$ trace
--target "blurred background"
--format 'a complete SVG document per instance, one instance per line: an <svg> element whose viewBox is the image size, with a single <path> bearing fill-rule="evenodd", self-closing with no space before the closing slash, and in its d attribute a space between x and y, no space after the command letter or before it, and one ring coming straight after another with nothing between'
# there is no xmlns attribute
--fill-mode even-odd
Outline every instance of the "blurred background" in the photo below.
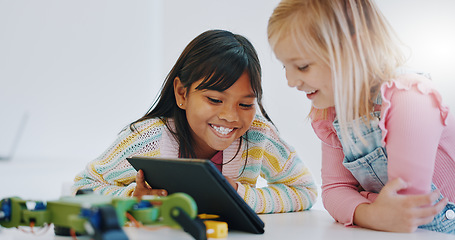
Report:
<svg viewBox="0 0 455 240"><path fill-rule="evenodd" d="M104 151L116 138L121 129L144 114L153 102L166 75L187 43L203 31L210 29L225 29L246 36L253 44L258 52L263 69L264 106L286 141L294 147L320 183L320 143L314 134L307 119L310 103L302 93L288 87L282 66L275 58L268 44L266 34L267 21L279 0L191 0L143 0L131 1L109 0L83 1L35 0L0 0L0 198L11 196L47 199L67 194L67 187L75 176L86 164ZM428 1L424 0L377 0L378 4L407 47L403 49L409 54L409 66L420 71L429 72L448 106L455 110L455 73L453 69L455 62L455 14L455 0Z"/></svg>

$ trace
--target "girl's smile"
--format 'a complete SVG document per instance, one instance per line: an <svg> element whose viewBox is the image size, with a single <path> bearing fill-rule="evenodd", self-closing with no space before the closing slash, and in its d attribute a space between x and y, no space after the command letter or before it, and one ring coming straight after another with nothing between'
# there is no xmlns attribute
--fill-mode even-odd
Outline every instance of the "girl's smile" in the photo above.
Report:
<svg viewBox="0 0 455 240"><path fill-rule="evenodd" d="M230 133L232 133L235 129L236 128L231 128L220 126L215 125L213 124L209 124L214 130L217 133L221 135L221 137L228 137Z"/></svg>
<svg viewBox="0 0 455 240"><path fill-rule="evenodd" d="M305 91L307 95L307 98L311 100L314 98L318 91L319 90L312 90L314 91L307 92Z"/></svg>

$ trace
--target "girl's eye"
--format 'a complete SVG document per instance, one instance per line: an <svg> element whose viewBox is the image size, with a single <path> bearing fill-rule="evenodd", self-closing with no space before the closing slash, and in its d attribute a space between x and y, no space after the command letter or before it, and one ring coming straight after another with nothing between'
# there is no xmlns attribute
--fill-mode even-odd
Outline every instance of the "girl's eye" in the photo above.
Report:
<svg viewBox="0 0 455 240"><path fill-rule="evenodd" d="M300 71L304 71L308 69L309 65L304 65L306 66L298 67L299 72Z"/></svg>
<svg viewBox="0 0 455 240"><path fill-rule="evenodd" d="M208 101L214 104L219 104L223 103L223 101L215 98L207 97ZM242 108L248 109L253 108L255 104L249 104L239 103L239 106Z"/></svg>
<svg viewBox="0 0 455 240"><path fill-rule="evenodd" d="M209 97L207 97L210 102L215 103L222 103L222 101L220 100Z"/></svg>
<svg viewBox="0 0 455 240"><path fill-rule="evenodd" d="M253 104L240 104L239 103L240 107L245 108L251 108L255 105Z"/></svg>

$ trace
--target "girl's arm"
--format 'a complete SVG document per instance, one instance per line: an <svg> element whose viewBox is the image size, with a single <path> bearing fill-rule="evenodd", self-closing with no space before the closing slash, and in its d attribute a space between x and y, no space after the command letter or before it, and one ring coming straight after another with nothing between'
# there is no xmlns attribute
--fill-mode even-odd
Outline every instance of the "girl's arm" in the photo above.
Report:
<svg viewBox="0 0 455 240"><path fill-rule="evenodd" d="M385 103L383 111L383 134L388 156L388 170L389 182L381 191L374 203L359 205L355 212L354 221L358 225L379 230L402 232L412 232L420 225L431 222L435 214L441 211L447 202L447 198L434 205L432 205L439 195L439 191L430 193L431 186L439 140L443 131L444 123L440 100L437 94L423 85L395 86L395 83L383 88Z"/></svg>
<svg viewBox="0 0 455 240"><path fill-rule="evenodd" d="M363 191L359 193L359 183L353 176L350 171L345 168L342 163L344 158L342 147L332 123L335 119L336 113L334 108L327 108L324 114L314 110L311 115L312 121L312 126L314 131L321 141L322 145L322 162L321 166L322 188L322 198L324 206L335 220L348 226L353 225L353 217L355 209L359 204L372 202L376 196L375 194Z"/></svg>
<svg viewBox="0 0 455 240"><path fill-rule="evenodd" d="M405 152L397 144L390 149L390 141L411 145L418 139L419 132L407 139L389 139L402 136L394 134L389 135L392 130L388 128L387 139L387 149L389 165L389 181L379 194L364 192L359 193L357 189L358 183L350 173L341 163L344 157L341 147L334 143L332 130L327 134L331 121L323 122L314 124L315 131L323 142L322 153L322 178L323 182L322 191L322 197L325 207L336 220L347 225L356 225L377 230L406 232L413 231L420 225L431 220L436 213L442 210L447 201L446 199L433 206L431 204L437 198L438 192L427 194L411 196L398 194L398 192L414 191L419 187L428 193L434 166L435 153L430 157L415 152L415 150L425 150L424 146L407 148L408 150L413 149L413 153ZM393 100L389 115L385 115L390 124L394 125L394 132L404 127L412 118L418 121L424 120L421 112L417 115L410 113L406 102L402 97L397 95ZM408 184L397 178L412 175L408 180L420 177L412 172L417 170L422 163L426 167L420 168L427 184L420 186L416 186L417 182ZM426 123L420 122L416 132L431 125L441 123L440 113L437 109L435 118L433 118L434 123ZM396 161L399 156L414 156L408 158L408 164L416 166L399 166ZM428 98L422 103L413 98L412 102L419 109L423 111L429 104ZM405 115L400 117L408 118L407 122L395 122L398 112ZM425 128L423 137L430 131L436 130L431 134L440 134L437 129L429 130ZM397 111L399 107L407 109L406 111ZM433 139L436 143L436 148L438 140ZM428 141L421 138L423 142Z"/></svg>
<svg viewBox="0 0 455 240"><path fill-rule="evenodd" d="M116 166L112 168L106 164L101 163L97 160L96 160L89 163L84 170L75 177L74 183L72 187L73 191L73 195L78 189L93 189L93 191L104 195L131 196L135 189L136 183L134 182L136 174L136 171L132 168L124 166ZM120 176L125 176L120 179L118 177ZM107 169L107 172L102 171Z"/></svg>
<svg viewBox="0 0 455 240"><path fill-rule="evenodd" d="M435 163L436 155L439 143L444 126L439 107L439 103L435 100L433 95L420 93L416 86L409 90L389 89L385 93L390 100L389 106L383 118L384 124L385 139L384 140L388 156L388 173L389 179L402 178L408 185L407 189L399 192L405 194L422 194L430 192Z"/></svg>
<svg viewBox="0 0 455 240"><path fill-rule="evenodd" d="M128 128L121 132L120 136L118 138L100 157L88 163L83 171L76 176L73 188L73 194L79 189L92 189L96 192L105 195L127 196L131 196L136 186L135 180L137 172L127 161L126 158L137 154L144 151L146 145L149 144L152 138L146 138L140 135L137 131L133 132ZM138 127L139 132L140 130L148 126L145 124Z"/></svg>
<svg viewBox="0 0 455 240"><path fill-rule="evenodd" d="M357 225L362 227L384 231L405 232L412 232L419 226L432 220L435 214L442 210L447 202L446 199L433 206L431 205L438 196L438 192L430 194L413 196L401 195L396 192L406 188L406 184L401 179L396 179L386 184L379 194L371 193L363 191L359 192L358 183L348 170L341 164L344 156L341 148L322 142L322 197L325 207L335 220L348 226Z"/></svg>
<svg viewBox="0 0 455 240"><path fill-rule="evenodd" d="M345 168L342 164L344 158L344 154L340 144L339 146L324 139L322 142L322 163L321 167L322 187L322 200L326 209L335 220L342 223L347 226L350 226L354 224L353 216L357 206L364 203L369 203L374 200L375 194L364 192L359 193L359 183L353 176L350 171Z"/></svg>
<svg viewBox="0 0 455 240"><path fill-rule="evenodd" d="M317 189L312 174L302 161L297 155L293 148L284 142L279 136L273 125L269 125L268 131L263 129L254 133L249 141L256 142L261 142L248 150L249 157L248 164L241 177L238 180L238 188L243 192L244 200L258 213L270 213L300 211L308 209L312 207L317 197ZM249 174L260 170L260 175L267 181L268 186L260 188L256 188L253 184L246 184L256 182L249 178L254 178L254 174ZM253 158L259 160L254 162Z"/></svg>
<svg viewBox="0 0 455 240"><path fill-rule="evenodd" d="M295 154L283 165L279 166L277 162L269 162L266 166L263 163L261 176L268 182L268 187L256 188L248 184L241 184L245 189L244 200L258 213L268 213L287 212L307 210L313 206L317 196L317 188L314 182L312 175L299 158Z"/></svg>

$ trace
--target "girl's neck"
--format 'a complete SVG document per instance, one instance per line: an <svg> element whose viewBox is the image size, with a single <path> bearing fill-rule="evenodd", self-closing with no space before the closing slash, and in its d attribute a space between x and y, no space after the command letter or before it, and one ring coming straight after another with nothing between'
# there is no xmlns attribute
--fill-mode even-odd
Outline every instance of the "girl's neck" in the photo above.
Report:
<svg viewBox="0 0 455 240"><path fill-rule="evenodd" d="M217 150L203 151L201 150L203 149L195 149L195 153L197 157L197 158L201 159L205 159L209 160L218 152Z"/></svg>

